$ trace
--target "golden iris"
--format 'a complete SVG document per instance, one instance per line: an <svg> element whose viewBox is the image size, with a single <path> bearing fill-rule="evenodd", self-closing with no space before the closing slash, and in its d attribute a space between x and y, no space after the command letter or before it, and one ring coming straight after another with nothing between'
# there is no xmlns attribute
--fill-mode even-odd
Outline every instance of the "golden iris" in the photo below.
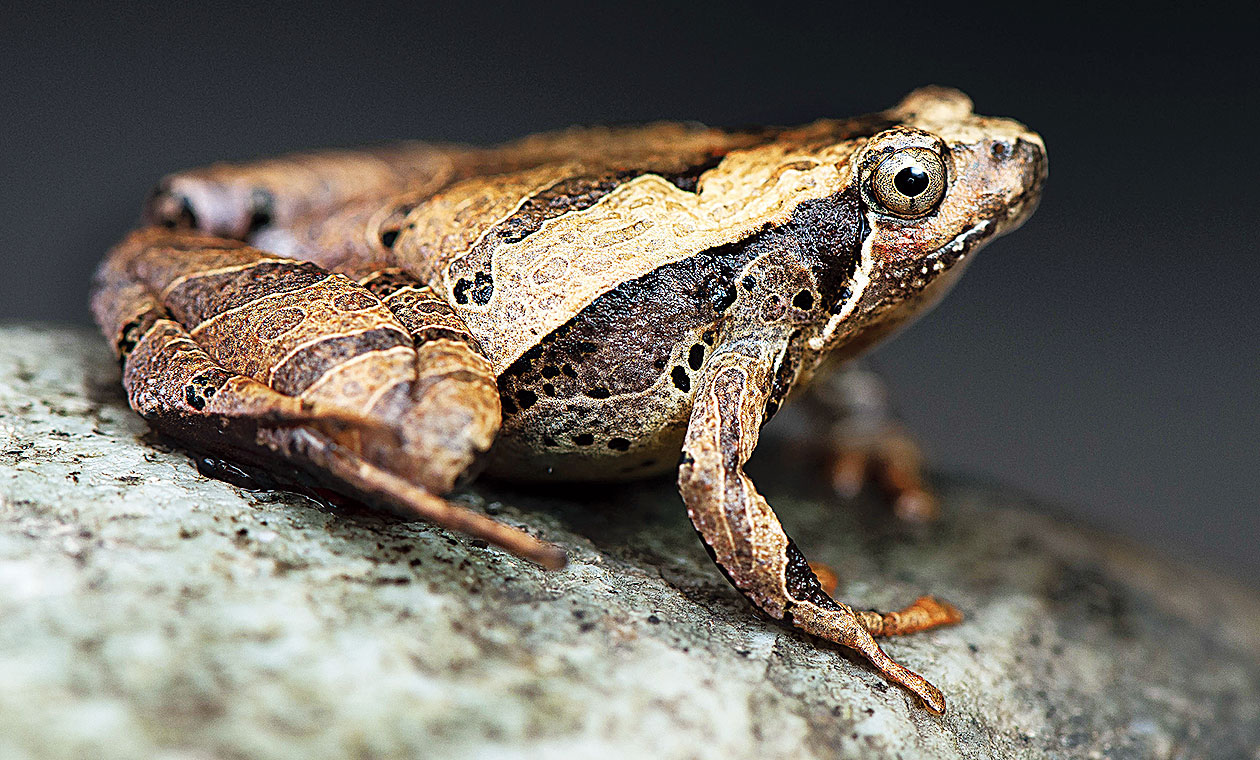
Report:
<svg viewBox="0 0 1260 760"><path fill-rule="evenodd" d="M901 217L919 217L936 208L944 194L946 183L946 169L940 156L930 149L916 147L902 149L890 155L879 164L872 175L871 190L876 201L888 211Z"/></svg>

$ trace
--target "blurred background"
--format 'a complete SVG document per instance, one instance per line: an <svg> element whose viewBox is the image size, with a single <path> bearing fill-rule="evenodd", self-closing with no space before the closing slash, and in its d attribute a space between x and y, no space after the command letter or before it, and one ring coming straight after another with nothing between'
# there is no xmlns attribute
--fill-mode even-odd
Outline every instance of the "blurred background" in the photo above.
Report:
<svg viewBox="0 0 1260 760"><path fill-rule="evenodd" d="M1079 11L1061 17L1016 4L986 9L902 3L750 6L634 3L619 11L588 4L485 6L457 3L371 9L275 2L154 5L18 3L0 8L0 319L87 323L87 284L95 262L136 220L141 199L161 175L174 169L301 149L407 138L491 142L575 123L692 119L718 124L792 123L882 109L919 84L949 84L970 93L981 113L1016 117L1044 134L1052 173L1041 208L1025 228L985 249L952 294L930 315L872 355L938 468L1012 483L1089 521L1260 586L1260 254L1257 250L1257 95L1250 26L1201 9L1179 17Z"/></svg>

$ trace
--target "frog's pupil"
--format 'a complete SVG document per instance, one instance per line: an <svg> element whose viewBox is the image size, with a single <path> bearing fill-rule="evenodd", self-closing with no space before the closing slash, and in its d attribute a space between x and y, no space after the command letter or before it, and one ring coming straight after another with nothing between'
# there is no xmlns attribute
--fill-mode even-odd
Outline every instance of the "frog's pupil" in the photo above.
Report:
<svg viewBox="0 0 1260 760"><path fill-rule="evenodd" d="M917 196L927 188L930 182L929 176L922 168L915 166L909 166L898 172L894 179L894 185L899 192L909 197Z"/></svg>

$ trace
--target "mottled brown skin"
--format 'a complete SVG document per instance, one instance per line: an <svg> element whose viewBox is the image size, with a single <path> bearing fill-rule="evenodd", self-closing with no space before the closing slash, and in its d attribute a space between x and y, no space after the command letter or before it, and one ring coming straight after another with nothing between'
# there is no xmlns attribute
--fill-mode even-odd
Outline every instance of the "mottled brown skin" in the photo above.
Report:
<svg viewBox="0 0 1260 760"><path fill-rule="evenodd" d="M494 149L422 144L286 157L253 164L221 165L167 177L147 205L147 224L114 248L97 273L92 309L123 363L129 401L155 428L213 456L280 473L296 470L343 493L475 535L551 568L564 564L560 551L519 530L445 502L440 496L484 465L499 476L520 479L630 479L678 467L679 488L697 532L727 578L766 614L803 631L853 648L936 712L945 710L941 692L885 655L872 637L912 632L961 619L957 610L928 596L897 613L859 612L830 597L743 470L763 423L830 358L845 361L916 316L946 291L976 247L1022 223L1035 206L1047 170L1041 138L1014 121L975 116L961 92L925 87L884 113L793 128L727 131L687 123L542 134ZM913 448L887 446L887 436L849 436L838 427L837 481L869 466L910 517L931 517Z"/></svg>

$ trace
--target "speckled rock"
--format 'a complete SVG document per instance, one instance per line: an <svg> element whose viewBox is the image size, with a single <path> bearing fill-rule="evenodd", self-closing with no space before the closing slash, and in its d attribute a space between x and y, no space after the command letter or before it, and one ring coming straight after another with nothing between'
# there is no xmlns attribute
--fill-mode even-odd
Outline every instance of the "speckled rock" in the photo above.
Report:
<svg viewBox="0 0 1260 760"><path fill-rule="evenodd" d="M530 491L480 485L458 498L566 546L572 564L552 574L433 526L357 512L339 514L296 495L251 492L200 476L188 457L151 436L116 391L117 371L97 336L86 331L13 327L0 329L0 758L547 758L551 757L758 758L1260 758L1260 601L1241 588L1064 522L1024 496L969 480L939 479L948 517L927 531L907 533L870 502L838 503L812 487L811 469L770 446L758 454L760 482L808 555L839 570L842 597L863 606L896 606L925 591L949 598L970 615L960 626L888 642L889 651L945 690L951 711L935 718L842 649L805 638L756 616L707 559L668 480L621 488Z"/></svg>

